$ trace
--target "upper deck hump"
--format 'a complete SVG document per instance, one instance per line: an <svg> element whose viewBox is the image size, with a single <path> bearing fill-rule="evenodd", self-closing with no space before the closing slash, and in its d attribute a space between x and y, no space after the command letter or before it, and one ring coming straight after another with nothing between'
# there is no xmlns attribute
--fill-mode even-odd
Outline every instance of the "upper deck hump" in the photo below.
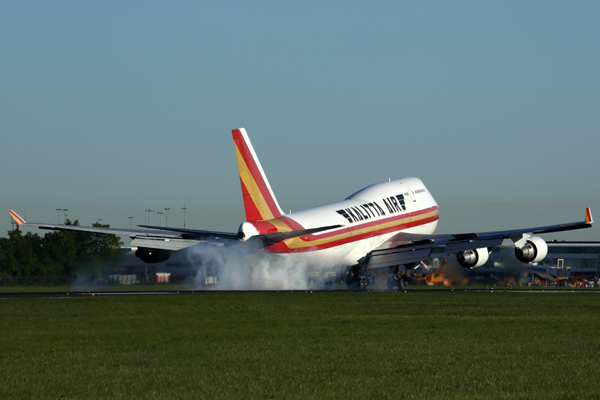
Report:
<svg viewBox="0 0 600 400"><path fill-rule="evenodd" d="M435 202L426 190L422 181L417 178L403 178L374 184L362 189L341 201L286 214L285 217L293 219L305 228L340 223L344 224L365 223L403 213L417 211L422 208L436 206Z"/></svg>
<svg viewBox="0 0 600 400"><path fill-rule="evenodd" d="M413 192L424 188L424 184L420 179L411 177L398 179L377 183L366 187L354 193L346 198L346 200L359 200L366 201L389 196L389 194L400 190L404 192L408 190Z"/></svg>

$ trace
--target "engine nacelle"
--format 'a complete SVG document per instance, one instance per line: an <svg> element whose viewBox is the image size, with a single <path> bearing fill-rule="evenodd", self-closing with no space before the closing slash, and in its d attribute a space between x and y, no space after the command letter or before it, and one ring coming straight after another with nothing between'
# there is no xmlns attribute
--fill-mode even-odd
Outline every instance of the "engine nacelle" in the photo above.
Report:
<svg viewBox="0 0 600 400"><path fill-rule="evenodd" d="M171 255L171 251L162 249L154 249L141 247L136 250L135 255L143 261L149 264L162 262L167 260Z"/></svg>
<svg viewBox="0 0 600 400"><path fill-rule="evenodd" d="M525 263L535 263L543 260L546 256L548 252L548 247L545 241L540 237L534 236L530 236L527 240L526 244L520 248L515 248L515 254L518 260Z"/></svg>
<svg viewBox="0 0 600 400"><path fill-rule="evenodd" d="M479 249L461 251L457 253L457 260L460 265L466 268L474 268L479 267L483 265L488 261L489 257L489 253L487 248L477 248Z"/></svg>
<svg viewBox="0 0 600 400"><path fill-rule="evenodd" d="M253 224L249 222L243 222L240 226L238 230L238 239L242 241L246 241L247 240L253 236L259 235L259 232Z"/></svg>

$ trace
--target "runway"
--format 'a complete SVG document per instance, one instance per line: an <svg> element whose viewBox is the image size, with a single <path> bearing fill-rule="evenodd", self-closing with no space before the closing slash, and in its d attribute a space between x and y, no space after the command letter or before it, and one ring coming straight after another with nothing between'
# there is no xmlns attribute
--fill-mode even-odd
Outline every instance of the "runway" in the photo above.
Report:
<svg viewBox="0 0 600 400"><path fill-rule="evenodd" d="M390 291L381 289L358 291L351 291L343 290L192 290L170 291L106 291L64 292L31 292L9 293L0 293L0 300L5 299L50 298L94 298L113 297L136 296L163 296L225 294L230 294L275 293L280 294L303 293L318 293L322 294L331 293L346 293L350 292L358 294L366 295L370 293L390 293ZM600 294L600 289L579 289L575 288L561 289L550 288L544 289L540 288L530 289L489 288L489 289L476 288L472 289L453 289L447 288L437 289L429 289L410 288L400 291L400 293L425 292L433 294L438 293L536 293L595 293ZM399 293L396 289L394 292Z"/></svg>

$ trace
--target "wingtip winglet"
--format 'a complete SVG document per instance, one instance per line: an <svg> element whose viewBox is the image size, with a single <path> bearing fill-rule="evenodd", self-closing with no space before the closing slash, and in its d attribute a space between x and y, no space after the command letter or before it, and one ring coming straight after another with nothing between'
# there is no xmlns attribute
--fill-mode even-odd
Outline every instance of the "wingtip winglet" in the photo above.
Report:
<svg viewBox="0 0 600 400"><path fill-rule="evenodd" d="M24 219L20 217L17 213L12 210L9 210L9 213L18 226L19 226L26 223Z"/></svg>
<svg viewBox="0 0 600 400"><path fill-rule="evenodd" d="M590 207L586 208L586 212L585 221L586 224L592 224L594 221L592 215Z"/></svg>

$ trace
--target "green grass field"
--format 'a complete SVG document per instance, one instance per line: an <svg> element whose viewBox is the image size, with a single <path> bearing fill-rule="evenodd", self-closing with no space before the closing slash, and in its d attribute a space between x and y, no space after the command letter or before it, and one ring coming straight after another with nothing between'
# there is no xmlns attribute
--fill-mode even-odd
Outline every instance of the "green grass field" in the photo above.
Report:
<svg viewBox="0 0 600 400"><path fill-rule="evenodd" d="M366 398L600 398L600 293L473 293L433 292L393 293L217 293L173 296L148 296L72 299L0 300L0 398Z"/></svg>

